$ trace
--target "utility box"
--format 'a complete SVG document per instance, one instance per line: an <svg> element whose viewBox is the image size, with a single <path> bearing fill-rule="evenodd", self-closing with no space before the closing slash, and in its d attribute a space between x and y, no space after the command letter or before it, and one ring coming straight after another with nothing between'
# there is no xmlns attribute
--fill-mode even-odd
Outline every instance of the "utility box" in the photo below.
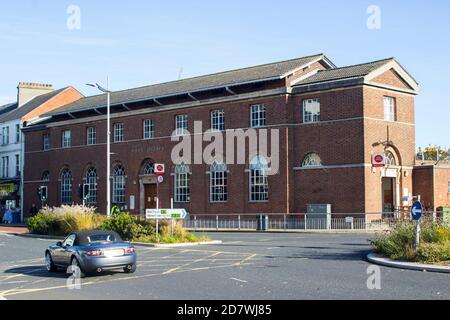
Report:
<svg viewBox="0 0 450 320"><path fill-rule="evenodd" d="M329 230L331 229L331 211L332 207L331 204L308 204L307 206L306 223L306 229L310 229Z"/></svg>

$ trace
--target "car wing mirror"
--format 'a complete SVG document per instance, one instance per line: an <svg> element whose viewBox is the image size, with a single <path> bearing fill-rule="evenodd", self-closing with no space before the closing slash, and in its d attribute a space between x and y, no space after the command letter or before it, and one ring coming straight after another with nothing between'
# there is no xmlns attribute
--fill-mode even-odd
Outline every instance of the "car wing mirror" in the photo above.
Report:
<svg viewBox="0 0 450 320"><path fill-rule="evenodd" d="M61 247L62 247L62 242L60 241L56 243L56 246Z"/></svg>

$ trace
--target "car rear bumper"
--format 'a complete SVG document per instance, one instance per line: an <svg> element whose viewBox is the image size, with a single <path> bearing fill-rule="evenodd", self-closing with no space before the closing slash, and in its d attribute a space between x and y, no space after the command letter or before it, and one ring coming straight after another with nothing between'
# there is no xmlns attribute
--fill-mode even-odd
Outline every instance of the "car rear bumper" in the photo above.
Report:
<svg viewBox="0 0 450 320"><path fill-rule="evenodd" d="M80 263L83 271L88 273L97 271L99 269L106 270L123 268L132 265L136 264L137 258L135 253L131 255L126 255L118 257L103 257L105 256L98 257L94 257L84 256Z"/></svg>

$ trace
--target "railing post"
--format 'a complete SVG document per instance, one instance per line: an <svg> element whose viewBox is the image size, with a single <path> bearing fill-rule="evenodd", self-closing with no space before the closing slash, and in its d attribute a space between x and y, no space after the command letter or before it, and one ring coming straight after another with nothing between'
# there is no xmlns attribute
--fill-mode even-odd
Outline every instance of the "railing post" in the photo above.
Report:
<svg viewBox="0 0 450 320"><path fill-rule="evenodd" d="M219 229L219 217L220 216L216 215L216 226L217 232Z"/></svg>
<svg viewBox="0 0 450 320"><path fill-rule="evenodd" d="M305 213L304 218L304 230L307 230L307 216Z"/></svg>
<svg viewBox="0 0 450 320"><path fill-rule="evenodd" d="M238 228L239 232L241 229L241 218L239 214L238 216Z"/></svg>
<svg viewBox="0 0 450 320"><path fill-rule="evenodd" d="M286 221L286 214L284 214L283 217L284 218L283 222L284 230L288 229L287 228Z"/></svg>

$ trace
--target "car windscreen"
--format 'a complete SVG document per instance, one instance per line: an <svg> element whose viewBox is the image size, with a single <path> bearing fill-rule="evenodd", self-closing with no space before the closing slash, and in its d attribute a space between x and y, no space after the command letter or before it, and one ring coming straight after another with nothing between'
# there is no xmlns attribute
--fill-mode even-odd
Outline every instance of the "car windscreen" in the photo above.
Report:
<svg viewBox="0 0 450 320"><path fill-rule="evenodd" d="M86 239L89 244L99 244L106 243L119 242L120 240L116 235L112 234L91 234L93 235L86 236Z"/></svg>

